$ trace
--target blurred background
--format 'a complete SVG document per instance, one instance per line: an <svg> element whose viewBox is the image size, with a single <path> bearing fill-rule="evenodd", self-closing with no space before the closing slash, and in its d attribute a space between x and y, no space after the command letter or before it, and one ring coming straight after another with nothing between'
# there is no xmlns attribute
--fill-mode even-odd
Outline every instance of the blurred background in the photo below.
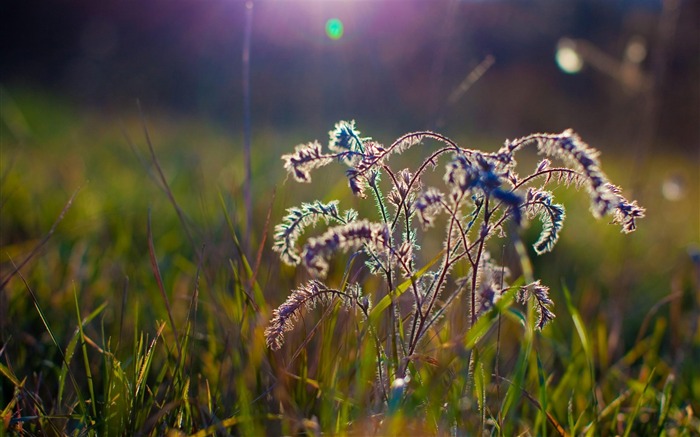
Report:
<svg viewBox="0 0 700 437"><path fill-rule="evenodd" d="M432 128L457 140L463 146L495 151L505 139L572 128L602 153L603 166L612 179L649 210L637 233L624 237L604 220L596 223L588 213L586 195L572 190L557 191L567 206L567 224L555 253L533 258L538 275L554 288L567 282L586 315L613 326L612 350L620 338L634 339L639 323L622 336L624 315L639 322L660 299L673 294L679 305L696 300L697 245L700 239L700 2L691 0L533 0L329 1L259 0L248 4L242 1L21 1L0 3L2 60L0 65L1 107L0 143L3 178L0 244L4 252L19 257L49 229L72 191L85 186L60 232L70 241L90 235L114 249L116 260L109 268L115 282L131 270L122 257L128 252L134 267L142 260L146 210L152 209L160 221L171 220L172 228L156 226L156 240L164 254L175 253L185 240L173 238L180 228L165 198L141 166L147 153L136 100L140 101L157 152L185 211L211 235L222 225L217 193L221 189L236 199L243 185L243 52L246 17L252 18L250 70L254 212L258 224L263 223L275 185L278 190L271 219L274 225L288 206L314 199L313 188L286 182L279 156L301 141L325 140L327 131L340 119L356 119L361 132L387 144L405 132ZM343 176L322 174L319 188L344 186ZM278 302L287 290L265 288ZM141 164L133 155L134 142L141 147ZM319 196L335 196L338 191L317 190ZM253 242L260 242L262 229L254 229ZM615 301L599 314L601 302ZM132 223L133 235L119 228ZM280 267L271 263L267 279ZM153 281L147 270L142 281ZM536 240L536 228L527 240Z"/></svg>
<svg viewBox="0 0 700 437"><path fill-rule="evenodd" d="M133 435L158 423L179 423L199 413L206 426L223 418L262 420L268 435L300 434L271 415L282 410L294 421L340 432L346 417L378 418L364 383L375 375L372 341L355 348L361 336L357 318L327 310L308 311L286 344L305 346L268 352L262 334L273 309L310 276L304 269L282 265L272 247L272 234L288 208L304 202L339 200L341 211L351 207L379 221L373 200L363 202L350 194L342 163L314 172L312 184L297 184L286 175L279 157L301 142L325 142L336 121L355 119L362 134L387 145L406 132L428 129L445 134L463 147L495 152L507 139L571 128L601 153L602 168L627 197L648 209L636 232L624 236L608 217L596 221L589 212L589 196L583 190L551 184L555 200L567 209L560 240L552 252L537 257L532 248L542 226L534 221L521 233L535 274L549 288L557 318L536 337L537 366L528 366L529 389L564 422L611 424L600 435L622 435L626 414L641 415L639 429L627 427L627 435L654 435L655 409L690 430L700 407L700 301L700 0L1 0L0 5L0 375L1 435L10 420L31 435L36 416L69 424L46 433L86 433L103 417L130 422ZM446 341L461 333L459 324L444 324L420 366L445 359L446 367L425 380L426 412L469 420L479 401L446 403L453 388L484 385L462 355ZM499 319L498 330L481 339L477 355L513 381L524 339L519 319ZM252 202L246 202L244 47L249 40ZM523 267L512 240L493 237L489 252L517 278ZM339 255L330 268L329 287L368 275L361 264ZM534 406L520 401L517 428L540 434ZM444 236L435 233L422 239L419 266L433 258ZM389 162L413 167L433 144L428 142ZM143 389L146 344L160 336L148 382ZM518 157L521 175L535 168L538 157L525 153ZM364 290L376 303L387 290L369 279ZM66 378L67 360L78 376L73 389ZM466 320L465 306L454 306L454 321ZM95 414L72 420L89 402ZM113 391L109 381L121 381L124 391ZM188 352L181 358L177 329ZM441 161L434 174L439 181L445 168ZM302 237L324 232L320 225Z"/></svg>
<svg viewBox="0 0 700 437"><path fill-rule="evenodd" d="M605 147L652 147L697 153L700 85L700 6L696 0L569 0L565 1L453 0L415 1L291 0L265 0L254 3L251 55L253 123L261 129L303 126L309 132L325 132L339 118L354 118L369 129L398 133L413 129L439 128L446 133L509 137L573 127L589 139L607 139ZM38 87L96 110L133 107L136 98L149 107L205 118L235 132L240 128L242 104L241 63L246 3L240 0L127 2L119 1L28 1L3 1L1 39L3 57L0 79L4 87ZM478 80L469 75L481 64L484 70Z"/></svg>

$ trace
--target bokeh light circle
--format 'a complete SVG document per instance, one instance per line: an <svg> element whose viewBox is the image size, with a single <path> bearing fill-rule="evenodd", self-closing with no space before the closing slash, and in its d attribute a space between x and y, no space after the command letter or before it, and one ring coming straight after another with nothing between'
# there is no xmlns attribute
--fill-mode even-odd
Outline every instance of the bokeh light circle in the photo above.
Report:
<svg viewBox="0 0 700 437"><path fill-rule="evenodd" d="M335 18L330 18L326 23L326 33L329 38L333 40L338 40L343 36L344 30L343 23L339 19Z"/></svg>
<svg viewBox="0 0 700 437"><path fill-rule="evenodd" d="M563 37L558 44L555 57L558 67L564 72L570 74L575 74L581 71L583 67L584 61L576 49L576 45L574 41L564 38Z"/></svg>

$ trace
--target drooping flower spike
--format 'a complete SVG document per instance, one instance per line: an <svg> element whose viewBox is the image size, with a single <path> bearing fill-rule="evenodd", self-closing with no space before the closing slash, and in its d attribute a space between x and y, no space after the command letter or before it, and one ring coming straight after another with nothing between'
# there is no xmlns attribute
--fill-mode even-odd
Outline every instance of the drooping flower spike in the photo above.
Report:
<svg viewBox="0 0 700 437"><path fill-rule="evenodd" d="M492 237L523 229L531 219L539 219L543 227L533 246L537 255L552 251L560 237L566 215L563 205L555 202L549 183L584 186L589 193L591 211L596 218L610 214L625 234L634 231L646 211L635 201L628 201L602 171L598 153L571 130L556 134L533 134L505 143L501 149L492 153L463 148L445 136L429 131L414 132L402 136L388 146L361 135L354 122L339 121L330 132L327 152L318 141L297 145L293 153L283 155L284 167L297 182L310 183L312 171L335 162L346 164L345 173L352 193L363 199L370 190L376 202L379 218L362 220L354 210L340 211L337 201L304 203L299 208L290 208L280 224L275 229L273 249L287 265L302 265L313 278L325 278L331 270L330 258L345 253L363 256L369 273L383 278L386 289L361 296L361 283L339 291L316 279L295 290L275 312L266 333L268 346L277 350L303 308L340 299L367 312L371 297L380 298L397 292L397 283L414 304L394 307L394 319L410 326L400 349L406 364L423 339L462 293L468 294L469 307L464 313L471 327L480 316L491 310L509 286L506 282L508 269L495 263L484 244ZM537 280L518 289L518 301L533 301L537 311L536 329L542 329L555 318L548 288ZM439 144L411 169L392 170L390 162L391 157L428 142ZM516 171L515 153L532 145L543 158L529 175L520 176ZM436 255L421 255L421 238L430 238L440 215L446 218L441 252ZM436 170L440 159L446 159L441 188L423 184L427 172ZM302 236L321 221L327 229L300 242ZM458 263L465 263L466 276L452 279L452 273ZM556 167L550 159L561 162L563 166ZM420 263L433 259L422 269ZM384 195L387 180L390 188ZM507 221L515 226L505 228Z"/></svg>

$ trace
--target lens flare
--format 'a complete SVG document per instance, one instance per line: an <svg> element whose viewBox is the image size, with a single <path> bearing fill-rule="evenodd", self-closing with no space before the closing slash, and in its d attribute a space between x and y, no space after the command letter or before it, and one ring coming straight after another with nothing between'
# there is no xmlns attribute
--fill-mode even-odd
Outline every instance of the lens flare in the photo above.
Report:
<svg viewBox="0 0 700 437"><path fill-rule="evenodd" d="M326 33L329 38L333 40L338 40L343 36L344 30L343 23L339 19L333 18L326 21Z"/></svg>

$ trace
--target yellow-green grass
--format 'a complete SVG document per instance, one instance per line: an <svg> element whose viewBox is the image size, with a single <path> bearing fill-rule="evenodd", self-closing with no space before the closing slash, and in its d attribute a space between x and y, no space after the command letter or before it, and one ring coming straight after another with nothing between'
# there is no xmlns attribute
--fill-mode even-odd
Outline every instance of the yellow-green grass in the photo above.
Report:
<svg viewBox="0 0 700 437"><path fill-rule="evenodd" d="M253 142L253 229L245 229L243 150L238 126L224 127L193 118L134 108L114 112L79 109L51 95L23 90L3 90L0 167L0 277L5 279L36 247L40 247L0 293L0 406L3 414L2 433L96 435L186 435L377 434L473 434L485 430L498 434L691 435L698 432L700 404L698 268L687 252L698 241L699 187L696 163L684 157L658 153L640 170L644 178L628 172L628 155L603 151L603 167L622 187L636 186L635 196L648 210L636 233L624 237L617 228L591 218L585 193L560 188L555 194L568 210L560 244L549 254L538 257L529 252L535 275L550 286L558 318L539 334L525 321L529 310L506 300L470 333L460 330L459 311L448 314L414 364L412 380L385 405L375 385L377 344L359 316L336 305L308 311L279 352L267 350L263 333L273 310L307 274L279 263L267 239L287 208L309 199L338 200L346 207L359 207L347 188L344 175L323 169L309 186L288 182L278 156L310 138L324 139L326 133L255 128ZM685 196L673 202L662 196L662 183L676 174L685 177ZM342 283L347 257L334 263L327 283ZM148 151L144 123L166 181L165 188ZM522 236L527 246L536 240L537 224ZM389 142L404 132L388 132L377 140ZM183 214L180 219L168 191ZM494 151L503 140L494 138Z"/></svg>

